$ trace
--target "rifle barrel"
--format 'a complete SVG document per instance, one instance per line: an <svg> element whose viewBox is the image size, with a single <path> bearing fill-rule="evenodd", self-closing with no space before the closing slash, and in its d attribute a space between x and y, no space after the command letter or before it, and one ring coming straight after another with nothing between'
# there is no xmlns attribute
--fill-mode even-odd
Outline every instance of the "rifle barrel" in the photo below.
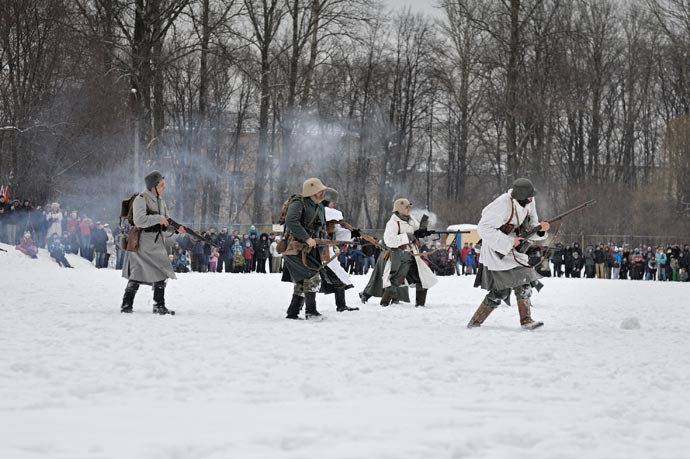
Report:
<svg viewBox="0 0 690 459"><path fill-rule="evenodd" d="M561 220L563 218L568 215L588 206L597 201L593 199L592 199L571 209L548 220L547 220L549 223Z"/></svg>
<svg viewBox="0 0 690 459"><path fill-rule="evenodd" d="M556 216L545 221L551 223L559 221L565 217L596 202L596 200L592 199L571 209ZM521 237L526 238L536 233L541 230L541 225L535 227L528 230L524 231L517 236Z"/></svg>
<svg viewBox="0 0 690 459"><path fill-rule="evenodd" d="M200 241L208 244L219 249L220 245L212 241L205 238L192 229L185 226L185 230L187 234ZM178 230L180 226L184 226L169 217L167 217L169 224Z"/></svg>

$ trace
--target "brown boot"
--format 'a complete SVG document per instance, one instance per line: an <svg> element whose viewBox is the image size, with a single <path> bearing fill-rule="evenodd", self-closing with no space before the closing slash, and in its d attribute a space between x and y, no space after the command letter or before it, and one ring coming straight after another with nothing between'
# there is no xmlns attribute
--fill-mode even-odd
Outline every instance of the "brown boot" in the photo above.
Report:
<svg viewBox="0 0 690 459"><path fill-rule="evenodd" d="M531 317L531 303L529 298L524 299L518 299L517 304L520 317L520 322L523 329L527 329L531 330L535 329L544 325L543 322L538 321L534 321Z"/></svg>
<svg viewBox="0 0 690 459"><path fill-rule="evenodd" d="M468 328L480 327L481 325L491 313L495 309L482 302L467 325Z"/></svg>

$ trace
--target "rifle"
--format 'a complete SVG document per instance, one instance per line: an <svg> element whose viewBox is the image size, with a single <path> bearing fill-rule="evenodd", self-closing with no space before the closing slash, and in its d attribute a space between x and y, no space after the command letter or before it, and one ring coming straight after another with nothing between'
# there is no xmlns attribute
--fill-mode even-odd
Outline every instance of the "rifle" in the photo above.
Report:
<svg viewBox="0 0 690 459"><path fill-rule="evenodd" d="M519 252L524 253L528 250L531 244L527 239L531 236L541 231L541 225L538 225L529 229L517 232L517 237L523 239L518 246L513 249ZM575 212L591 205L597 201L592 199L550 219L546 220L549 224L560 221L565 217ZM499 258L503 258L505 256L499 253Z"/></svg>
<svg viewBox="0 0 690 459"><path fill-rule="evenodd" d="M185 232L194 238L201 242L203 242L220 249L220 245L213 241L204 237L193 230L185 226ZM182 225L171 218L170 217L166 217L170 225L177 231Z"/></svg>
<svg viewBox="0 0 690 459"><path fill-rule="evenodd" d="M431 235L454 234L468 234L471 232L466 230L449 231L427 230L428 223L428 219L429 219L428 215L424 214L421 220L419 229L422 235L421 237L425 237Z"/></svg>
<svg viewBox="0 0 690 459"><path fill-rule="evenodd" d="M378 242L375 238L367 234L360 231L360 237L375 246L380 248L380 244ZM344 228L350 231L354 231L357 230L356 228L343 220L338 221L338 223Z"/></svg>

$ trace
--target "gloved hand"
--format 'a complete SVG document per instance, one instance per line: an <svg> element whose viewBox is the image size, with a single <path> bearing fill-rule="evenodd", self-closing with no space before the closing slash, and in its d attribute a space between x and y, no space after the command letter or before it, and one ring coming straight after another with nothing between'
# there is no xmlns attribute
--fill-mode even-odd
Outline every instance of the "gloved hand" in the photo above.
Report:
<svg viewBox="0 0 690 459"><path fill-rule="evenodd" d="M428 230L418 229L416 230L415 230L413 234L417 239L421 239L431 234Z"/></svg>
<svg viewBox="0 0 690 459"><path fill-rule="evenodd" d="M361 237L361 233L360 229L355 229L351 231L351 235L353 238L357 238Z"/></svg>

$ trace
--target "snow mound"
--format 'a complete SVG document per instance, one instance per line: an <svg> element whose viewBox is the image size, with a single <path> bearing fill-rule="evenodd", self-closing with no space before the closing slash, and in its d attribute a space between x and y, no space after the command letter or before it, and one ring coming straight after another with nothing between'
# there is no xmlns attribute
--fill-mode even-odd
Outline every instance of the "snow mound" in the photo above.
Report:
<svg viewBox="0 0 690 459"><path fill-rule="evenodd" d="M630 317L625 319L624 319L622 323L621 324L621 328L624 329L631 330L636 329L640 329L641 327L640 323L638 319L634 317Z"/></svg>

